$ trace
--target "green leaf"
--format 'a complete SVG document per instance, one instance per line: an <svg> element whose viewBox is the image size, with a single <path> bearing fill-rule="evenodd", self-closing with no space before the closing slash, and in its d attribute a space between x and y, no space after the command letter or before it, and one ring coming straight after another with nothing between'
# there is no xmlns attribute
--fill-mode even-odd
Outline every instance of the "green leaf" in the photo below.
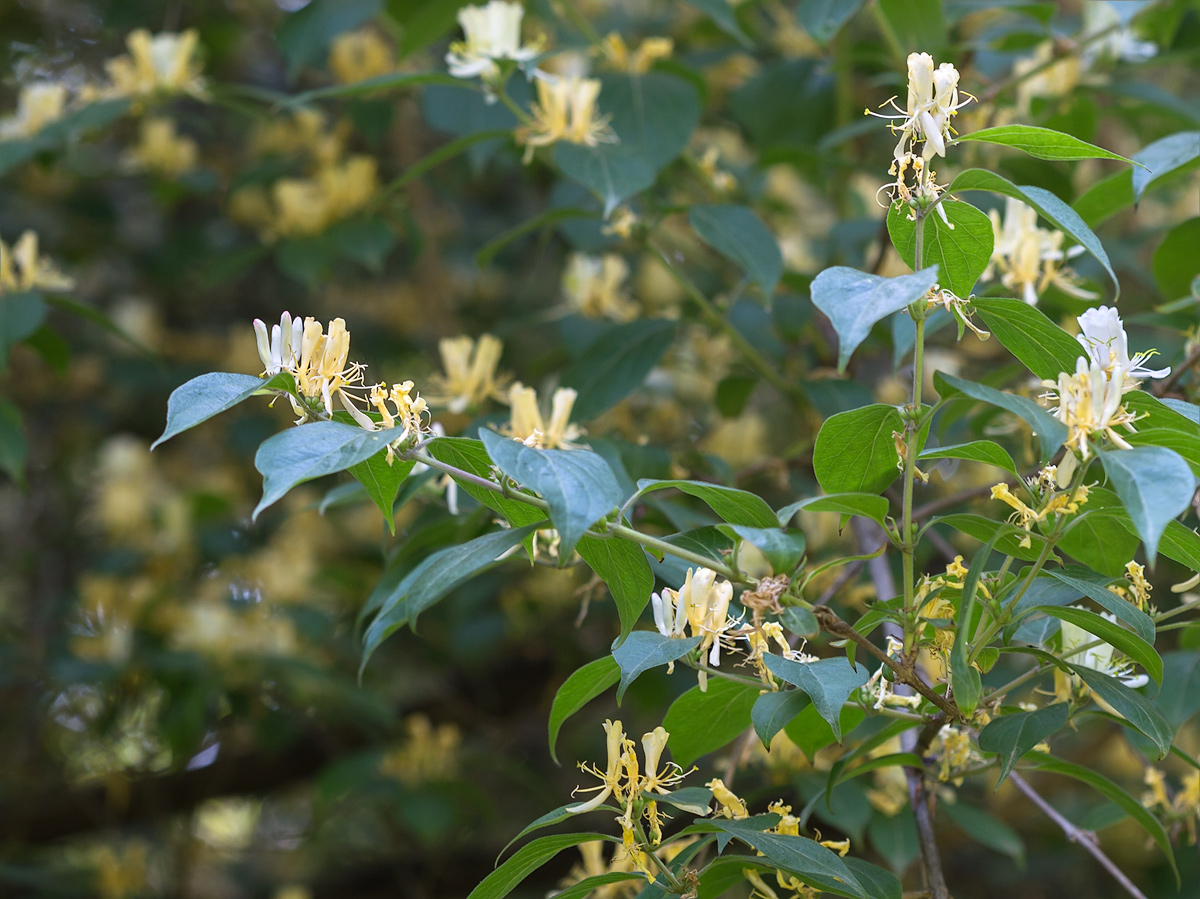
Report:
<svg viewBox="0 0 1200 899"><path fill-rule="evenodd" d="M725 746L750 726L752 708L759 695L759 687L711 677L705 691L696 686L678 697L669 708L663 721L663 727L672 735L669 744L673 758L685 768L701 756Z"/></svg>
<svg viewBox="0 0 1200 899"><path fill-rule="evenodd" d="M263 495L252 516L255 520L261 512L284 496L292 487L309 480L349 469L384 451L389 443L398 437L398 429L367 431L357 426L333 421L319 421L286 430L271 437L261 444L255 456L255 467L264 477Z"/></svg>
<svg viewBox="0 0 1200 899"><path fill-rule="evenodd" d="M934 518L934 522L947 525L982 542L990 540L998 531L1002 535L996 540L995 547L999 551L1025 561L1036 561L1045 542L1045 538L1035 532L1027 532L1010 524L972 513L958 513ZM1026 537L1030 538L1030 546L1026 547L1021 546L1021 540Z"/></svg>
<svg viewBox="0 0 1200 899"><path fill-rule="evenodd" d="M1200 132L1192 131L1178 133L1163 138L1148 145L1133 156L1133 161L1140 164L1132 169L1132 194L1134 203L1140 201L1146 190L1152 182L1200 158Z"/></svg>
<svg viewBox="0 0 1200 899"><path fill-rule="evenodd" d="M6 366L10 348L17 343L35 333L46 319L47 307L40 294L30 292L0 294L0 366Z"/></svg>
<svg viewBox="0 0 1200 899"><path fill-rule="evenodd" d="M612 656L605 656L583 666L570 675L556 693L549 716L548 732L550 755L557 765L556 745L557 737L564 721L619 681L621 670Z"/></svg>
<svg viewBox="0 0 1200 899"><path fill-rule="evenodd" d="M1036 710L1027 712L1008 713L995 718L980 731L978 741L981 751L999 754L1000 774L996 784L996 790L1006 778L1017 762L1036 745L1042 742L1065 726L1069 717L1069 707L1067 703L1055 703Z"/></svg>
<svg viewBox="0 0 1200 899"><path fill-rule="evenodd" d="M830 512L845 515L858 515L883 524L889 510L888 500L880 496L867 493L836 493L798 501L781 508L777 514L781 526L785 526L799 511L806 510L812 512Z"/></svg>
<svg viewBox="0 0 1200 899"><path fill-rule="evenodd" d="M968 443L925 449L918 456L918 460L953 458L981 462L995 466L1013 474L1020 476L1010 455L1000 445L988 440L976 440Z"/></svg>
<svg viewBox="0 0 1200 899"><path fill-rule="evenodd" d="M770 564L774 574L791 574L804 556L806 544L804 533L798 529L764 528L754 528L737 525L721 525L718 529L730 536L737 536L753 545L760 551Z"/></svg>
<svg viewBox="0 0 1200 899"><path fill-rule="evenodd" d="M671 638L654 631L635 631L622 643L612 651L612 657L619 667L621 674L615 697L619 705L628 686L642 673L653 668L667 665L685 656L699 645L700 637L682 638Z"/></svg>
<svg viewBox="0 0 1200 899"><path fill-rule="evenodd" d="M403 626L415 627L418 615L457 587L490 566L512 548L520 543L540 525L535 524L520 528L506 529L489 533L460 544L450 546L428 555L406 575L382 600L378 613L363 638L364 646L360 675L373 653L386 638Z"/></svg>
<svg viewBox="0 0 1200 899"><path fill-rule="evenodd" d="M781 625L791 633L807 638L815 637L819 632L819 624L814 614L806 608L795 606L785 609L781 614L779 620Z"/></svg>
<svg viewBox="0 0 1200 899"><path fill-rule="evenodd" d="M896 406L874 404L832 416L822 424L813 449L813 471L822 489L828 494L851 493L879 494L900 475L898 464L900 460L892 433L904 431L904 423Z"/></svg>
<svg viewBox="0 0 1200 899"><path fill-rule="evenodd" d="M1154 622L1147 614L1125 599L1107 589L1107 579L1097 578L1076 569L1046 569L1046 575L1096 602L1132 627L1136 634L1145 642L1152 645L1156 635ZM1022 608L1024 597L1013 614ZM1061 605L1059 602L1050 605Z"/></svg>
<svg viewBox="0 0 1200 899"><path fill-rule="evenodd" d="M368 79L347 84L337 84L288 95L282 98L278 104L280 108L287 109L309 105L318 100L337 99L384 92L389 90L427 84L436 84L463 90L473 90L473 86L444 72L404 72L398 71L378 75Z"/></svg>
<svg viewBox="0 0 1200 899"><path fill-rule="evenodd" d="M827 45L840 30L861 8L863 0L801 0L797 10L797 16L805 31L822 46Z"/></svg>
<svg viewBox="0 0 1200 899"><path fill-rule="evenodd" d="M655 169L645 157L620 144L602 144L592 147L561 141L554 150L554 165L566 176L592 191L605 204L603 213L606 218L625 200L653 185L656 177Z"/></svg>
<svg viewBox="0 0 1200 899"><path fill-rule="evenodd" d="M842 737L841 722L842 707L853 692L867 682L869 676L864 665L854 669L844 656L803 663L768 653L763 656L764 664L772 673L807 693L817 711L830 726L835 739L840 742Z"/></svg>
<svg viewBox="0 0 1200 899"><path fill-rule="evenodd" d="M1040 310L1018 299L1006 298L976 298L971 304L981 315L987 327L1003 345L1037 377L1043 379L1056 379L1060 372L1074 373L1076 366L1076 359L1086 353L1079 342L1056 325Z"/></svg>
<svg viewBox="0 0 1200 899"><path fill-rule="evenodd" d="M1200 272L1200 259L1195 249L1200 241L1200 217L1187 220L1172 228L1155 251L1151 266L1155 283L1165 299L1172 300L1190 296L1192 281Z"/></svg>
<svg viewBox="0 0 1200 899"><path fill-rule="evenodd" d="M797 716L810 702L808 695L800 690L788 690L784 691L762 693L755 702L751 712L751 718L754 729L764 747L769 749L771 743L776 734Z"/></svg>
<svg viewBox="0 0 1200 899"><path fill-rule="evenodd" d="M987 190L1021 200L1034 208L1056 228L1062 231L1080 244L1104 266L1114 285L1114 299L1120 295L1120 285L1108 256L1099 240L1078 213L1049 191L1035 186L1017 186L1003 177L982 169L969 169L959 174L947 190L954 192L965 190Z"/></svg>
<svg viewBox="0 0 1200 899"><path fill-rule="evenodd" d="M693 205L688 213L689 223L703 241L740 267L746 276L758 284L769 303L781 276L783 267L782 256L774 236L751 209L744 205Z"/></svg>
<svg viewBox="0 0 1200 899"><path fill-rule="evenodd" d="M1136 634L1105 618L1089 610L1068 606L1043 606L1040 610L1063 621L1068 621L1095 636L1107 642L1143 667L1156 683L1162 683L1162 662L1153 646Z"/></svg>
<svg viewBox="0 0 1200 899"><path fill-rule="evenodd" d="M902 899L902 886L900 880L891 872L853 856L847 856L843 861L854 876L863 887L865 896L869 899Z"/></svg>
<svg viewBox="0 0 1200 899"><path fill-rule="evenodd" d="M387 452L383 451L349 468L348 472L361 483L367 494L382 512L391 534L395 536L394 513L394 504L402 483L415 466L415 462L396 459L390 465L387 460Z"/></svg>
<svg viewBox="0 0 1200 899"><path fill-rule="evenodd" d="M716 26L748 49L752 44L738 22L734 9L729 0L683 0L686 4L701 12L713 21Z"/></svg>
<svg viewBox="0 0 1200 899"><path fill-rule="evenodd" d="M939 804L939 810L943 812L970 837L976 842L1009 857L1021 868L1025 868L1026 847L1020 835L1005 823L981 810L960 802Z"/></svg>
<svg viewBox="0 0 1200 899"><path fill-rule="evenodd" d="M1167 653L1164 657L1164 677L1162 687L1153 699L1154 703L1175 732L1200 709L1200 654L1191 649Z"/></svg>
<svg viewBox="0 0 1200 899"><path fill-rule="evenodd" d="M289 66L289 78L294 78L301 68L307 65L318 65L323 62L332 39L341 33L355 28L377 15L383 7L383 0L314 0L310 4L286 17L276 32L276 41Z"/></svg>
<svg viewBox="0 0 1200 899"><path fill-rule="evenodd" d="M1138 823L1151 837L1163 852L1178 880L1179 876L1170 841L1160 822L1135 799L1106 777L1088 768L1039 752L1032 752L1029 757L1038 769L1070 777L1089 785L1120 807Z"/></svg>
<svg viewBox="0 0 1200 899"><path fill-rule="evenodd" d="M1120 498L1145 545L1148 559L1153 565L1160 537L1170 521L1188 508L1195 489L1196 480L1185 460L1171 449L1149 446L1123 450L1106 450L1098 453L1114 490Z"/></svg>
<svg viewBox="0 0 1200 899"><path fill-rule="evenodd" d="M949 224L936 212L925 216L921 268L938 266L940 286L962 297L969 296L989 262L993 251L994 237L991 221L987 215L969 203L958 201L942 202L940 209L945 211ZM893 243L901 257L910 267L915 268L915 221L909 219L910 208L902 202L890 206L887 216L887 227Z"/></svg>
<svg viewBox="0 0 1200 899"><path fill-rule="evenodd" d="M925 51L935 55L947 44L947 29L941 0L880 0L879 7L903 53Z"/></svg>
<svg viewBox="0 0 1200 899"><path fill-rule="evenodd" d="M22 417L18 408L8 400L0 396L0 469L9 475L11 479L19 485L23 484L28 450L22 427Z"/></svg>
<svg viewBox="0 0 1200 899"><path fill-rule="evenodd" d="M472 439L448 437L431 441L424 446L429 454L440 461L486 480L490 479L492 474L492 463L481 441ZM468 480L455 478L456 484L475 500L499 513L514 526L521 527L545 519L545 513L539 509L482 487Z"/></svg>
<svg viewBox="0 0 1200 899"><path fill-rule="evenodd" d="M468 899L503 899L530 874L539 868L564 849L597 840L620 842L601 834L591 833L569 833L541 837L524 846L498 868L490 874L469 894Z"/></svg>
<svg viewBox="0 0 1200 899"><path fill-rule="evenodd" d="M486 429L479 431L484 445L492 459L503 472L518 483L537 491L549 505L549 516L561 539L561 557L568 557L579 540L590 527L616 509L622 499L622 493L608 464L597 454L586 450L541 450L525 446L520 442Z"/></svg>
<svg viewBox="0 0 1200 899"><path fill-rule="evenodd" d="M1120 577L1124 572L1125 562L1133 558L1140 542L1122 508L1118 509L1119 515L1094 507L1095 493L1089 495L1088 507L1093 507L1084 515L1078 518L1058 542L1058 548L1068 555L1101 574L1111 577Z"/></svg>
<svg viewBox="0 0 1200 899"><path fill-rule="evenodd" d="M830 725L822 718L814 705L810 705L799 714L792 722L785 726L785 731L790 739L804 754L811 762L815 759L816 753L835 742L836 738ZM848 734L861 724L865 717L865 712L856 706L843 707L839 722L842 734Z"/></svg>
<svg viewBox="0 0 1200 899"><path fill-rule="evenodd" d="M125 114L130 108L131 100L123 98L88 104L46 125L33 136L25 139L0 141L0 175L42 152L56 149L85 132L108 125Z"/></svg>
<svg viewBox="0 0 1200 899"><path fill-rule="evenodd" d="M1110 706L1135 728L1149 738L1158 747L1160 759L1166 756L1170 749L1173 736L1173 729L1162 713L1143 696L1116 678L1082 665L1073 663L1066 661L1075 673L1080 676L1096 696ZM1085 628L1090 632L1092 627Z"/></svg>
<svg viewBox="0 0 1200 899"><path fill-rule="evenodd" d="M944 400L957 393L1008 411L1025 421L1039 438L1041 449L1041 458L1049 459L1065 441L1068 433L1067 427L1034 401L1022 396L1006 393L984 385L960 379L942 372L936 372L934 376L935 389Z"/></svg>
<svg viewBox="0 0 1200 899"><path fill-rule="evenodd" d="M621 624L620 642L627 638L649 600L654 584L654 576L641 546L622 539L615 538L603 539L584 535L580 540L576 548L581 557L606 584L616 604Z"/></svg>
<svg viewBox="0 0 1200 899"><path fill-rule="evenodd" d="M646 881L645 875L638 872L624 872L616 871L607 873L590 876L561 890L556 890L553 894L554 899L586 899L596 894L600 887L612 884L630 881Z"/></svg>
<svg viewBox="0 0 1200 899"><path fill-rule="evenodd" d="M151 446L151 450L177 434L193 427L257 394L278 390L296 391L291 374L282 372L267 380L249 375L217 372L202 375L187 382L174 390L168 400L167 420L164 432Z"/></svg>
<svg viewBox="0 0 1200 899"><path fill-rule="evenodd" d="M865 899L867 894L855 876L837 854L806 837L762 832L751 819L733 820L714 818L711 822L712 826L732 835L759 852L778 867L795 874L804 882L819 889L839 895Z"/></svg>
<svg viewBox="0 0 1200 899"><path fill-rule="evenodd" d="M951 142L951 146L966 141L979 141L1006 146L1021 150L1036 158L1050 160L1076 160L1097 158L1121 160L1127 162L1131 160L1061 132L1037 126L1015 124L983 129L961 135Z"/></svg>
<svg viewBox="0 0 1200 899"><path fill-rule="evenodd" d="M858 271L847 267L836 266L824 270L815 278L811 286L812 302L830 321L839 339L838 372L844 371L852 353L865 339L875 323L921 299L938 280L938 268L930 267L909 275L887 278Z"/></svg>
<svg viewBox="0 0 1200 899"><path fill-rule="evenodd" d="M578 395L574 408L575 418L586 422L606 411L642 385L673 339L676 325L673 321L662 319L643 319L612 328L595 341L565 371L562 378L563 385L576 388Z"/></svg>
<svg viewBox="0 0 1200 899"><path fill-rule="evenodd" d="M638 490L632 500L657 490L674 488L703 501L724 521L730 524L761 528L771 528L777 525L776 516L764 500L753 493L717 484L687 480L666 480L640 479L637 484Z"/></svg>

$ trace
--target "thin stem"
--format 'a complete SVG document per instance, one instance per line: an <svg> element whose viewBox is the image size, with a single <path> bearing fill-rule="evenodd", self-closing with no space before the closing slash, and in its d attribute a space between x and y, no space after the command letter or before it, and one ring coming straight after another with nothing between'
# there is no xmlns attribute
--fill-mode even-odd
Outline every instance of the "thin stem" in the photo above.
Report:
<svg viewBox="0 0 1200 899"><path fill-rule="evenodd" d="M671 886L673 892L683 893L683 886L665 862L657 856L642 826L639 815L632 820L633 829L639 842L648 856L652 859L664 878Z"/></svg>
<svg viewBox="0 0 1200 899"><path fill-rule="evenodd" d="M899 540L902 562L902 578L904 618L903 656L909 663L915 655L916 621L915 598L915 568L914 564L915 544L913 526L913 494L916 471L916 459L920 428L916 420L921 408L925 332L923 310L918 309L919 300L910 309L915 325L913 385L910 417L906 424L902 504L902 523ZM924 210L915 209L914 253L914 271L922 268Z"/></svg>
<svg viewBox="0 0 1200 899"><path fill-rule="evenodd" d="M1200 608L1200 598L1189 602L1185 603L1173 609L1163 612L1158 613L1153 619L1156 623L1161 622L1193 610Z"/></svg>
<svg viewBox="0 0 1200 899"><path fill-rule="evenodd" d="M925 784L924 773L918 769L907 768L906 772L912 809L914 813L927 889L934 899L949 899L949 893L944 877L937 847L932 814Z"/></svg>
<svg viewBox="0 0 1200 899"><path fill-rule="evenodd" d="M672 263L667 253L655 245L650 243L649 248L660 260L672 276L709 322L723 331L747 363L782 393L796 401L807 401L799 385L791 383L768 362L762 355L733 325L680 269Z"/></svg>
<svg viewBox="0 0 1200 899"><path fill-rule="evenodd" d="M1146 897L1099 847L1094 834L1077 827L1061 814L1046 800L1031 787L1016 771L1010 773L1009 780L1049 818L1062 829L1069 841L1079 843L1098 861L1125 890L1128 894L1136 899L1146 899Z"/></svg>

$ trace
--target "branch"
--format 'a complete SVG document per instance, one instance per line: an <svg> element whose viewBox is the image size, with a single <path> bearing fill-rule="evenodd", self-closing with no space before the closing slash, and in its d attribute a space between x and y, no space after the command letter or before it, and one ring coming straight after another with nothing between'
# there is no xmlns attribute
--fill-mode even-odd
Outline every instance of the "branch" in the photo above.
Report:
<svg viewBox="0 0 1200 899"><path fill-rule="evenodd" d="M1181 364L1176 367L1172 373L1165 381L1155 384L1152 390L1152 394L1157 397L1161 397L1169 393L1179 381L1200 359L1200 344L1198 344Z"/></svg>
<svg viewBox="0 0 1200 899"><path fill-rule="evenodd" d="M1140 899L1148 899L1099 847L1094 833L1080 829L1062 815L1028 784L1016 771L1010 773L1009 779L1022 792L1048 817L1059 826L1070 841L1081 845L1111 874L1130 896Z"/></svg>
<svg viewBox="0 0 1200 899"><path fill-rule="evenodd" d="M827 606L814 607L813 612L822 628L838 638L851 640L892 670L897 681L906 684L935 705L950 720L962 719L962 715L956 706L944 696L934 691L924 682L911 665L892 659L878 647L867 637L858 632Z"/></svg>
<svg viewBox="0 0 1200 899"><path fill-rule="evenodd" d="M928 893L931 899L951 899L943 874L935 836L932 814L923 771L906 768L910 799L916 823Z"/></svg>

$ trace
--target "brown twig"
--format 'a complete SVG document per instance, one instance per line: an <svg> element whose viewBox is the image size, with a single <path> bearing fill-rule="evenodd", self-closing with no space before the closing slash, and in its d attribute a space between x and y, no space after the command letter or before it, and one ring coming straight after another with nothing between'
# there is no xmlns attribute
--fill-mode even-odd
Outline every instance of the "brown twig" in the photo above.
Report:
<svg viewBox="0 0 1200 899"><path fill-rule="evenodd" d="M931 808L923 771L909 768L906 771L911 805L913 810L921 849L923 866L928 894L934 899L951 899L945 880L938 852Z"/></svg>
<svg viewBox="0 0 1200 899"><path fill-rule="evenodd" d="M1144 895L1099 847L1094 833L1079 828L1062 815L1046 800L1032 788L1016 771L1010 773L1009 780L1049 818L1062 829L1068 840L1082 845L1134 899L1147 899Z"/></svg>
<svg viewBox="0 0 1200 899"><path fill-rule="evenodd" d="M1171 375L1165 380L1154 385L1152 392L1156 397L1161 397L1171 392L1182 376L1200 361L1200 344L1198 344L1181 364L1175 368Z"/></svg>

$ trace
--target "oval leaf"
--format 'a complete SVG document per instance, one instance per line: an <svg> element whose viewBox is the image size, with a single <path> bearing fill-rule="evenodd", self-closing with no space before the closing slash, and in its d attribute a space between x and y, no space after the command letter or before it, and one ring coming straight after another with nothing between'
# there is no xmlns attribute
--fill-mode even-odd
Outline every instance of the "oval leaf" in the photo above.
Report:
<svg viewBox="0 0 1200 899"><path fill-rule="evenodd" d="M768 301L773 295L783 270L782 255L774 236L750 208L739 205L696 205L689 210L689 223L703 241L740 267L749 279L757 283Z"/></svg>

